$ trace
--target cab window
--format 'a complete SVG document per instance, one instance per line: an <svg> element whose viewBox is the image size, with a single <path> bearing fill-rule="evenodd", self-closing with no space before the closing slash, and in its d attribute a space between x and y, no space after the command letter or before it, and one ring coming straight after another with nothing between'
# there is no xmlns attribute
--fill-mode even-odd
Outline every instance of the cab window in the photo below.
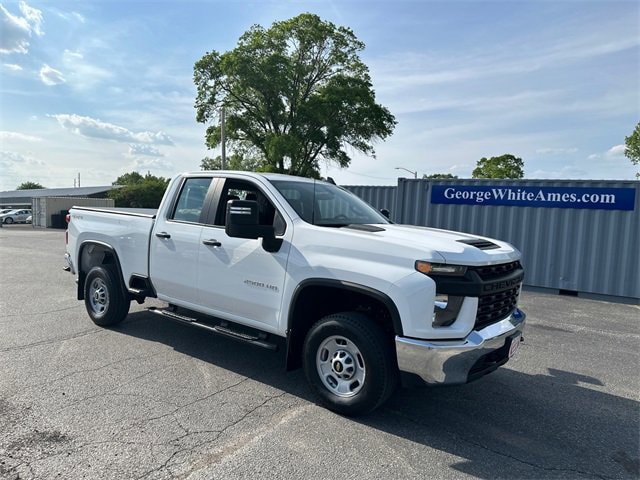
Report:
<svg viewBox="0 0 640 480"><path fill-rule="evenodd" d="M286 224L282 216L263 192L255 185L249 182L238 180L227 180L222 190L215 220L215 225L224 226L226 219L226 210L228 202L232 200L249 200L256 201L258 205L259 225L273 225L275 235L283 235L286 229Z"/></svg>
<svg viewBox="0 0 640 480"><path fill-rule="evenodd" d="M174 209L170 219L178 221L196 223L200 222L201 215L203 210L206 197L212 178L187 178L183 185Z"/></svg>

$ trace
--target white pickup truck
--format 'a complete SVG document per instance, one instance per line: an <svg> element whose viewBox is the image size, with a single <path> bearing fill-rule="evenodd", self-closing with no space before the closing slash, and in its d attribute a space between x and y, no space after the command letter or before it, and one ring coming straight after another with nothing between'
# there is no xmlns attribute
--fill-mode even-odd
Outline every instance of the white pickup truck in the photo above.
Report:
<svg viewBox="0 0 640 480"><path fill-rule="evenodd" d="M273 349L284 345L287 369L303 367L308 380L323 406L348 416L370 412L387 400L399 383L462 384L485 375L507 362L521 343L526 316L516 307L524 274L518 251L506 242L450 231L395 224L350 192L331 183L283 175L217 171L180 174L170 182L158 211L77 207L70 209L65 269L78 276L77 298L84 301L90 317L99 326L115 325L127 316L131 301L155 297L168 304L166 308L150 308L154 313L261 347Z"/></svg>

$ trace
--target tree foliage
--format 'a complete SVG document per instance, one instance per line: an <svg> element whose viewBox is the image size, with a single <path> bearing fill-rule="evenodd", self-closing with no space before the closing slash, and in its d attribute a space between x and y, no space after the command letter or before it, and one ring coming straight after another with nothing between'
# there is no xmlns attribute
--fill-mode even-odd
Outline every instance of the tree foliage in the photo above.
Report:
<svg viewBox="0 0 640 480"><path fill-rule="evenodd" d="M225 106L226 118L225 134L232 151L237 144L251 144L258 150L261 170L315 177L319 177L319 162L324 159L345 167L350 164L349 148L374 157L373 141L389 137L397 122L388 109L376 103L368 69L357 54L365 48L349 28L339 27L312 14L302 14L289 20L274 23L268 30L256 24L242 35L234 49L222 54L215 51L206 53L194 66L194 81L198 90L195 105L197 122L206 123L216 120L221 107ZM213 149L221 143L221 126L217 124L206 128L206 145Z"/></svg>
<svg viewBox="0 0 640 480"><path fill-rule="evenodd" d="M15 189L18 190L26 190L39 189L43 189L47 187L45 187L39 183L30 181L27 181L22 183Z"/></svg>
<svg viewBox="0 0 640 480"><path fill-rule="evenodd" d="M226 170L247 171L260 171L262 163L259 159L253 158L246 158L241 155L235 153L226 159ZM200 165L201 170L222 170L222 156L218 156L214 158L208 157L203 158Z"/></svg>
<svg viewBox="0 0 640 480"><path fill-rule="evenodd" d="M472 178L485 179L520 179L524 177L524 163L522 159L511 154L506 154L496 157L482 158L478 161L476 167L472 173Z"/></svg>
<svg viewBox="0 0 640 480"><path fill-rule="evenodd" d="M625 156L630 159L633 165L640 165L640 123L639 121L631 135L625 138ZM640 178L640 172L636 173L636 177Z"/></svg>
<svg viewBox="0 0 640 480"><path fill-rule="evenodd" d="M425 179L455 179L459 178L458 176L450 174L451 173L434 173L436 174L432 174L428 175L424 173L422 178Z"/></svg>
<svg viewBox="0 0 640 480"><path fill-rule="evenodd" d="M165 191L168 184L169 180L162 177L153 176L149 172L144 176L134 171L120 176L116 180L112 185L119 185L122 187L110 191L108 195L114 200L117 207L146 208L158 208Z"/></svg>

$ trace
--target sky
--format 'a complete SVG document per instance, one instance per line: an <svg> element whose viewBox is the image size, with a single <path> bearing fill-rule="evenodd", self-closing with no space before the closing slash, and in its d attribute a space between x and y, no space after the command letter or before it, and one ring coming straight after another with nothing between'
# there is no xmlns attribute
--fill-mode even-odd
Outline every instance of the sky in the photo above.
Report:
<svg viewBox="0 0 640 480"><path fill-rule="evenodd" d="M293 1L122 0L50 1L0 2L0 191L12 190L25 181L35 181L47 187L73 187L80 177L81 186L109 185L120 175L134 170L164 177L199 169L202 157L219 155L220 150L208 151L204 143L205 125L195 122L193 64L207 52L233 50L240 36L255 23L266 27L308 11L337 25L349 27L366 46L359 56L369 67L377 100L394 114L398 123L392 136L375 144L375 159L348 149L353 161L345 170L323 162L321 173L344 185L395 185L398 177L438 173L470 177L478 159L510 153L523 159L526 179L608 179L633 180L638 169L624 155L624 142L640 119L640 1L525 0L497 1L357 1L353 0Z"/></svg>

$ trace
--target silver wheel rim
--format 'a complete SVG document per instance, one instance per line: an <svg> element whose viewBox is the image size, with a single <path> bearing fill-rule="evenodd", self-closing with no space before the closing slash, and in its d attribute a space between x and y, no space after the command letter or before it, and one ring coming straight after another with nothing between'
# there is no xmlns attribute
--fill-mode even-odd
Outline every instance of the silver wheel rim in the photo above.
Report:
<svg viewBox="0 0 640 480"><path fill-rule="evenodd" d="M325 387L334 394L340 397L351 397L357 394L363 387L366 375L366 369L364 359L357 346L344 336L331 336L324 340L317 350L316 365L319 376Z"/></svg>
<svg viewBox="0 0 640 480"><path fill-rule="evenodd" d="M109 304L109 293L106 284L103 279L99 278L92 279L89 289L89 301L93 312L97 315L103 315Z"/></svg>

